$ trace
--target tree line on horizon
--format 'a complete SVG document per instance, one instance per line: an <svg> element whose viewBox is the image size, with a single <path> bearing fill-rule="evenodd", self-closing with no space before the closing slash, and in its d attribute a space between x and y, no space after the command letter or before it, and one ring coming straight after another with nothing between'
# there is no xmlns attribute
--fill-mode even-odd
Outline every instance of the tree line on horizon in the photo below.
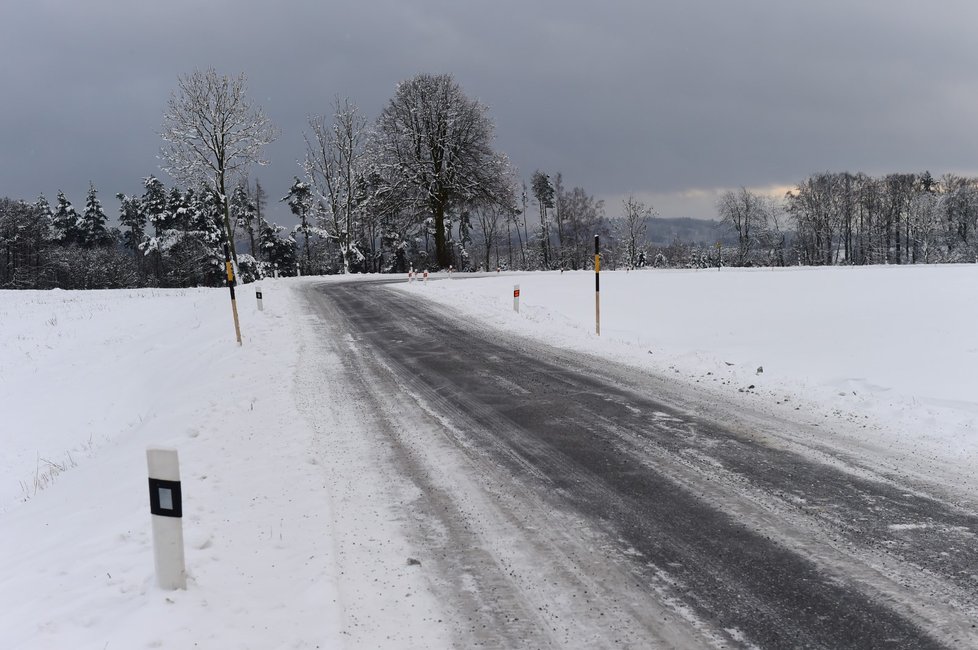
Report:
<svg viewBox="0 0 978 650"><path fill-rule="evenodd" d="M260 151L277 133L260 109L246 100L243 75L233 79L209 70L181 77L163 117L163 170L183 185L168 188L154 175L144 178L142 195L119 195L118 227L111 227L92 184L80 214L61 192L53 207L43 196L32 202L0 198L0 288L63 288L216 286L224 281L224 249L227 245L243 282L276 273L283 275L453 269L585 269L593 265L593 236L600 235L605 267L699 267L719 265L856 264L974 261L978 252L978 181L952 175L892 174L880 178L848 173L816 173L777 200L743 189L723 193L716 206L726 243L674 241L664 246L651 246L647 230L656 211L630 195L611 219L603 203L580 187L566 187L562 174L534 170L527 184L502 153L493 150L494 126L486 106L468 97L450 75L419 75L401 83L379 116L371 122L350 99L336 99L331 114L309 118L300 170L280 200L288 205L297 222L290 230L265 220L268 197L260 182L248 180L249 166L263 164Z"/></svg>
<svg viewBox="0 0 978 650"><path fill-rule="evenodd" d="M978 179L947 173L936 179L925 170L921 173L894 173L876 178L863 173L818 172L797 185L781 199L765 197L744 188L726 192L719 199L717 208L721 223L737 240L731 263L739 265L837 265L978 262Z"/></svg>

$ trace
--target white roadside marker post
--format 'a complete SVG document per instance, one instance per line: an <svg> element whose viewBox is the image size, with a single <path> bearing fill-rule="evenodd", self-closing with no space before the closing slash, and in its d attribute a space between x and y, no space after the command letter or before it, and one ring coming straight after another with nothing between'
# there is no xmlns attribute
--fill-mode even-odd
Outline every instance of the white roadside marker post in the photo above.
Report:
<svg viewBox="0 0 978 650"><path fill-rule="evenodd" d="M154 553L154 560L157 582L160 588L167 590L186 589L186 576L182 522L182 497L178 457L176 449L151 447L147 449L147 458Z"/></svg>
<svg viewBox="0 0 978 650"><path fill-rule="evenodd" d="M263 311L263 302L262 291L261 287L256 285L255 289L256 293L257 306L259 311Z"/></svg>
<svg viewBox="0 0 978 650"><path fill-rule="evenodd" d="M515 284L513 292L513 308L516 313L519 313L520 284Z"/></svg>
<svg viewBox="0 0 978 650"><path fill-rule="evenodd" d="M429 273L427 269L425 269L423 273L423 282L427 284Z"/></svg>

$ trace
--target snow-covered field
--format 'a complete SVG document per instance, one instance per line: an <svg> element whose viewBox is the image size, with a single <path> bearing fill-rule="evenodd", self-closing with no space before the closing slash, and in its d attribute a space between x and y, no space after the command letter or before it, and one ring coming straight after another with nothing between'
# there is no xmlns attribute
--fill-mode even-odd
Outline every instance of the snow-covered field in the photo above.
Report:
<svg viewBox="0 0 978 650"><path fill-rule="evenodd" d="M0 292L0 648L323 648L357 644L394 647L410 636L419 648L445 636L424 630L437 605L426 599L422 582L407 571L396 530L384 528L389 506L371 502L367 483L336 475L346 453L363 457L362 441L324 447L323 432L355 432L341 387L330 389L330 376L311 378L299 371L301 355L317 353L314 326L291 288L316 279L264 281L266 311L258 313L250 285L238 291L245 345L235 346L226 291L213 289L85 292ZM405 284L403 290L453 305L483 323L656 372L765 412L819 426L833 446L851 445L965 490L978 455L978 335L976 331L978 266L619 272L602 274L602 337L594 337L593 273L551 273ZM178 447L184 484L188 591L162 592L154 586L144 450L152 444ZM358 580L387 580L382 589L347 595L357 545L342 541L345 526L389 549L354 573ZM411 591L411 608L402 613L388 601ZM512 312L512 284L521 284L521 312ZM372 629L350 633L357 616L372 623ZM307 411L329 401L312 424ZM350 503L370 512L348 513Z"/></svg>
<svg viewBox="0 0 978 650"><path fill-rule="evenodd" d="M340 638L329 526L330 510L310 428L295 414L292 385L297 353L293 299L282 283L265 282L265 311L258 314L252 286L239 291L245 346L235 345L227 292L213 289L80 292L0 292L0 406L3 449L0 467L0 648L233 648L330 647ZM155 588L148 506L145 449L152 444L178 448L184 489L186 555L190 584L187 591L163 592Z"/></svg>
<svg viewBox="0 0 978 650"><path fill-rule="evenodd" d="M482 279L404 284L403 289L461 309L475 320L564 347L628 363L700 389L716 390L717 398L742 403L758 410L823 428L826 445L847 448L858 446L902 471L975 491L974 469L978 454L978 265L922 266L692 270L650 270L601 273L601 337L595 336L594 273L590 272L507 274ZM520 284L520 313L513 312L513 285Z"/></svg>

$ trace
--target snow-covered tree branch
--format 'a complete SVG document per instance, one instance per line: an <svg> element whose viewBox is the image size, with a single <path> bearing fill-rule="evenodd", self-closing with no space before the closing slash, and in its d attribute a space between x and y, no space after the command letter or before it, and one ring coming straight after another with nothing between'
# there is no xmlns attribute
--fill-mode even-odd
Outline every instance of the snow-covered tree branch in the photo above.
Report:
<svg viewBox="0 0 978 650"><path fill-rule="evenodd" d="M235 78L219 75L213 68L179 77L177 90L171 95L163 120L161 135L164 142L161 152L166 164L162 168L175 179L190 186L203 184L212 189L223 203L225 235L236 258L227 201L227 185L241 178L251 164L267 164L261 157L262 148L274 140L277 132L261 108L248 100L245 91L246 78L242 73Z"/></svg>

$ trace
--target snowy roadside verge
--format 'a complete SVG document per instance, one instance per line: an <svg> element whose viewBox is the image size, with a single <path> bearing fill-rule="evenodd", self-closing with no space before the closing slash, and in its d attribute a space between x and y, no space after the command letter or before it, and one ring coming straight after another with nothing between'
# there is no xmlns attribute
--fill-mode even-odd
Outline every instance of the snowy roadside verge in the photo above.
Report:
<svg viewBox="0 0 978 650"><path fill-rule="evenodd" d="M945 485L974 498L978 491L972 469L978 458L978 331L972 326L978 318L978 303L964 299L978 283L978 266L753 269L617 272L601 273L602 337L594 336L594 275L589 272L502 274L496 277L397 285L399 289L456 308L470 321L560 347L622 362L723 402L799 423L817 432L815 444L860 454L869 464ZM513 285L521 285L520 314L513 313Z"/></svg>
<svg viewBox="0 0 978 650"><path fill-rule="evenodd" d="M329 501L313 431L297 413L292 390L298 360L296 300L285 281L263 281L265 310L258 313L252 284L238 289L245 346L235 346L226 289L81 292L2 292L0 368L3 452L0 462L0 639L4 648L115 648L160 647L310 648L342 646ZM144 452L148 445L169 445L179 449L184 493L184 521L189 589L164 593L154 585ZM65 466L35 487L40 459Z"/></svg>

